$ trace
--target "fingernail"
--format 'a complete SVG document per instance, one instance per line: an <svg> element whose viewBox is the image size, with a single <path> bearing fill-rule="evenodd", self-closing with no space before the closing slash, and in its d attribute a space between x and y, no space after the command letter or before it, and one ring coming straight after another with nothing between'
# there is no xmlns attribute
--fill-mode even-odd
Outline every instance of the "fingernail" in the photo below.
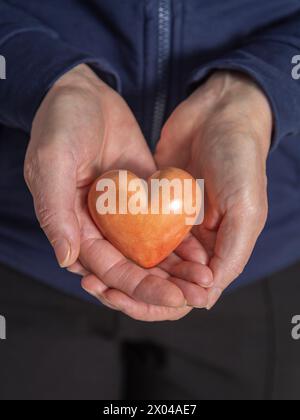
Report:
<svg viewBox="0 0 300 420"><path fill-rule="evenodd" d="M71 253L71 248L69 243L68 240L67 240L63 238L59 240L53 244L56 256L56 257L61 268L66 268L69 264L69 260Z"/></svg>
<svg viewBox="0 0 300 420"><path fill-rule="evenodd" d="M222 289L218 288L213 288L209 293L208 300L208 304L206 308L207 310L211 310L215 305L221 296L223 292Z"/></svg>
<svg viewBox="0 0 300 420"><path fill-rule="evenodd" d="M89 273L82 265L76 262L71 266L69 266L65 269L68 269L66 270L73 274L78 275L83 277L88 275Z"/></svg>

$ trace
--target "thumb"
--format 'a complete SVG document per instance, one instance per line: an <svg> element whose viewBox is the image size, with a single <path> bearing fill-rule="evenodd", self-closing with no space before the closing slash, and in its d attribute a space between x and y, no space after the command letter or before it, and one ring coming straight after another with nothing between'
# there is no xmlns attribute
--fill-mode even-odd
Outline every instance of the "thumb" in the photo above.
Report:
<svg viewBox="0 0 300 420"><path fill-rule="evenodd" d="M207 309L211 309L216 303L225 289L241 274L250 258L258 238L265 224L267 211L262 209L258 205L256 210L249 213L245 210L243 215L227 212L219 228L217 235L214 253L209 265L212 270L214 278L214 287L209 292Z"/></svg>
<svg viewBox="0 0 300 420"><path fill-rule="evenodd" d="M36 214L41 227L44 231L55 252L58 262L61 267L67 267L75 263L79 256L80 242L80 229L78 220L75 211L76 179L76 169L75 162L63 155L58 154L58 158L51 159L51 154L43 154L35 154L31 157L26 157L24 171L25 180L33 196Z"/></svg>

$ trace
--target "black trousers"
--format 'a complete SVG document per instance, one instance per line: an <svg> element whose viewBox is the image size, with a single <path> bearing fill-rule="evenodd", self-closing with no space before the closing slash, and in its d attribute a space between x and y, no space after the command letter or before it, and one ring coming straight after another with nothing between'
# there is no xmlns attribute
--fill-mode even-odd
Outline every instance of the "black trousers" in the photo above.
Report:
<svg viewBox="0 0 300 420"><path fill-rule="evenodd" d="M292 318L300 313L300 263L282 272L228 295L210 312L195 310L182 321L150 324L133 321L118 313L61 294L5 267L0 266L0 315L6 316L7 328L7 341L0 340L0 400L58 400L149 399L244 400L300 400L300 342L292 338Z"/></svg>

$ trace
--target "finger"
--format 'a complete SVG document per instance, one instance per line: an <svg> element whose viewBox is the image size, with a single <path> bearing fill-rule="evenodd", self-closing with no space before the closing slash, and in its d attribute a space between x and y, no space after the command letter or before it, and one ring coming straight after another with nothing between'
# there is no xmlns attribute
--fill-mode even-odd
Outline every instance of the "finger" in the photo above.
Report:
<svg viewBox="0 0 300 420"><path fill-rule="evenodd" d="M88 293L93 296L101 302L102 304L110 309L115 310L119 310L119 309L106 299L104 297L104 292L108 290L107 286L103 285L105 284L95 276L91 274L82 278L81 283L82 288Z"/></svg>
<svg viewBox="0 0 300 420"><path fill-rule="evenodd" d="M187 281L194 283L205 288L209 288L213 286L213 275L211 269L207 266L198 263L198 264L191 262L186 261L182 261L169 269L170 274L173 276L181 279Z"/></svg>
<svg viewBox="0 0 300 420"><path fill-rule="evenodd" d="M182 261L180 258L173 254L162 264L167 270L166 272L161 268L156 268L149 271L158 276L164 278L169 278L170 273L173 277L169 279L180 288L187 302L187 305L192 307L203 308L207 306L208 294L204 288L211 287L213 283L211 270L206 266L201 266L202 265ZM205 279L205 273L203 276L202 269L203 268L209 272L206 282ZM196 266L195 271L193 274L193 269L189 269L191 264ZM177 266L173 267L174 259L177 262ZM180 266L182 263L182 268L180 271ZM198 269L200 265L200 275ZM192 281L196 284L191 284ZM186 264L186 270L184 267Z"/></svg>
<svg viewBox="0 0 300 420"><path fill-rule="evenodd" d="M256 214L248 215L246 210L243 215L239 212L226 214L219 228L217 235L214 253L209 265L213 273L214 279L214 286L209 292L209 299L207 309L211 309L219 299L222 293L243 271L253 251L255 244L264 224Z"/></svg>
<svg viewBox="0 0 300 420"><path fill-rule="evenodd" d="M183 260L175 254L171 254L167 259L160 264L160 268L168 273L173 276L199 285L205 288L212 287L213 285L213 276L210 268L206 265L201 264Z"/></svg>
<svg viewBox="0 0 300 420"><path fill-rule="evenodd" d="M108 301L114 302L123 313L132 318L136 320L149 322L166 321L175 321L180 319L187 315L193 309L187 306L180 308L173 308L146 304L142 302L138 302L127 296L118 290L110 289L105 293L105 297L110 300Z"/></svg>
<svg viewBox="0 0 300 420"><path fill-rule="evenodd" d="M67 270L72 273L75 274L82 276L85 276L89 274L89 273L83 266L79 261L78 261L71 265L72 266L67 267Z"/></svg>
<svg viewBox="0 0 300 420"><path fill-rule="evenodd" d="M169 279L180 288L189 306L199 308L205 308L208 303L208 293L205 287L201 283L205 283L207 287L212 284L212 274L210 269L206 266L184 261L174 254L173 254L160 265L160 268L166 271L173 276Z"/></svg>
<svg viewBox="0 0 300 420"><path fill-rule="evenodd" d="M148 269L148 272L151 273L151 274L161 278L168 279L170 275L166 271L159 267L155 267L151 269Z"/></svg>
<svg viewBox="0 0 300 420"><path fill-rule="evenodd" d="M95 276L91 275L83 279L82 280L82 286L86 291L94 296L106 306L114 310L117 310L136 320L151 322L158 321L177 320L187 315L193 308L186 307L181 309L164 307L152 305L137 301L131 298L119 290L107 288L106 285Z"/></svg>
<svg viewBox="0 0 300 420"><path fill-rule="evenodd" d="M176 254L182 258L183 260L190 261L197 263L200 263L204 265L208 264L209 258L207 253L204 247L194 235L189 234L176 250Z"/></svg>
<svg viewBox="0 0 300 420"><path fill-rule="evenodd" d="M80 231L79 224L74 209L76 186L76 169L73 161L66 156L59 155L55 156L44 153L39 154L41 155L26 159L25 169L24 173L27 184L33 196L35 209L37 217L41 226L53 247L60 267L66 267L72 265L78 259L80 244Z"/></svg>
<svg viewBox="0 0 300 420"><path fill-rule="evenodd" d="M181 290L174 284L167 279L162 278L149 273L145 270L124 258L122 254L107 241L103 239L91 239L83 242L81 246L80 260L88 270L96 275L107 286L121 291L135 300L142 301L148 304L171 307L183 307L186 302Z"/></svg>
<svg viewBox="0 0 300 420"><path fill-rule="evenodd" d="M202 309L207 307L208 301L208 291L202 287L196 284L177 278L176 279L175 277L170 280L179 287L182 291L187 301L187 305L191 307Z"/></svg>

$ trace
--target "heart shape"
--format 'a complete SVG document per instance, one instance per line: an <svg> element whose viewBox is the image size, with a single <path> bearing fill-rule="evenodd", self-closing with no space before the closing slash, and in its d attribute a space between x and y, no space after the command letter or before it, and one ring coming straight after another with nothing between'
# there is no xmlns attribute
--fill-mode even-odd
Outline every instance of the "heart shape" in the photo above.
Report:
<svg viewBox="0 0 300 420"><path fill-rule="evenodd" d="M153 268L164 260L179 246L191 229L199 214L201 205L201 190L196 180L190 174L180 169L168 168L157 172L149 178L147 182L138 178L132 173L128 171L111 171L103 175L94 182L90 190L88 200L89 211L96 225L106 239L122 252L122 254L144 268ZM185 209L188 200L189 210Z"/></svg>

